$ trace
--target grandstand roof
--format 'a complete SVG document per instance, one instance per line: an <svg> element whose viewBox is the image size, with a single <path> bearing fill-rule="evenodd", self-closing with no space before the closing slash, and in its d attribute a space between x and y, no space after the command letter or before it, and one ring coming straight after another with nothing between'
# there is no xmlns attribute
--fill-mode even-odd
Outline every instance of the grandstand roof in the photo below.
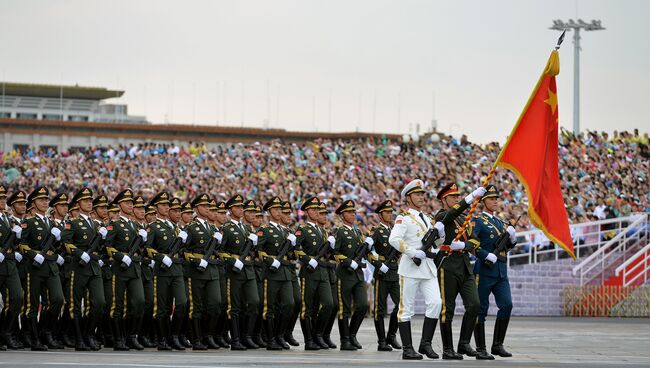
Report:
<svg viewBox="0 0 650 368"><path fill-rule="evenodd" d="M68 85L33 84L27 83L0 82L0 95L3 90L5 95L53 98L58 98L94 100L101 100L110 98L121 97L125 91L115 90L111 90L101 87L85 87L76 85L72 86Z"/></svg>

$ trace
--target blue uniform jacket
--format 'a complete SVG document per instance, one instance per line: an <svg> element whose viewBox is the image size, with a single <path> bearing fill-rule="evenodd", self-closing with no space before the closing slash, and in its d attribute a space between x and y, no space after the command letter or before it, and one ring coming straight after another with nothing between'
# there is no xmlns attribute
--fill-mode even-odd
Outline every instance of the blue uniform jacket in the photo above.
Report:
<svg viewBox="0 0 650 368"><path fill-rule="evenodd" d="M485 260L489 253L494 253L498 240L502 234L506 232L507 224L496 216L491 216L485 213L482 213L473 218L474 225L473 228L473 236L477 238L480 242L480 247L476 252L478 259L475 263L474 268L474 273L479 276L479 282L481 276L485 276L495 278L507 278L507 264L498 260L491 268L484 265ZM507 257L507 249L499 255Z"/></svg>

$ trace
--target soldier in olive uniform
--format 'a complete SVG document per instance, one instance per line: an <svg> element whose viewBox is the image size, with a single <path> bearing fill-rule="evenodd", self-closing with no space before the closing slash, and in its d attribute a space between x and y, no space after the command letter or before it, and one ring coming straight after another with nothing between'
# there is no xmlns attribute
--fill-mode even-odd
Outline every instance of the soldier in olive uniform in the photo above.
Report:
<svg viewBox="0 0 650 368"><path fill-rule="evenodd" d="M141 266L144 297L144 304L142 320L140 324L142 328L137 332L138 336L138 340L143 347L148 348L156 347L155 341L156 327L153 320L154 298L154 289L153 270L155 262L147 252L143 252ZM137 226L138 230L149 228L148 224L145 219L146 210L145 209L145 199L141 196L134 197L133 215L132 220Z"/></svg>
<svg viewBox="0 0 650 368"><path fill-rule="evenodd" d="M51 218L53 226L57 227L60 231L64 230L65 221L68 211L68 196L64 193L59 193L52 198L48 205L51 209ZM64 299L63 311L68 310L70 301L66 298L66 287L69 289L70 274L72 257L66 254L65 248L63 242L56 242L56 253L62 255L64 262L62 266L59 266L59 279L61 283ZM64 337L62 344L66 347L74 347L74 343L69 332L72 330L67 328L73 324L68 313L63 312L59 318L56 328L55 340L61 341L58 337Z"/></svg>
<svg viewBox="0 0 650 368"><path fill-rule="evenodd" d="M256 349L260 347L250 338L253 334L260 303L252 255L257 242L257 235L250 232L242 221L244 213L244 198L237 193L226 202L226 208L230 211L231 219L223 227L223 251L229 255L225 257L227 274L228 307L227 311L231 324L231 350Z"/></svg>
<svg viewBox="0 0 650 368"><path fill-rule="evenodd" d="M477 198L485 194L485 188L479 187L462 200L456 184L448 184L438 192L437 199L442 203L442 208L435 216L436 220L444 224L446 236L435 258L435 262L438 269L442 304L440 327L443 344L443 359L462 359L464 354L481 359L490 359L483 353L477 352L471 347L470 342L476 322L479 305L479 299L472 266L470 262L469 254L475 252L479 245L479 241L472 236L472 225L467 226L459 240L455 239L462 226L464 219L463 213L473 202ZM455 301L458 294L460 294L464 304L465 312L462 322L457 354L453 348L452 323L455 307Z"/></svg>
<svg viewBox="0 0 650 368"><path fill-rule="evenodd" d="M487 192L481 199L485 208L483 212L474 218L475 227L472 234L480 240L480 248L476 251L477 260L474 266L474 270L477 279L480 308L474 334L477 347L477 351L487 354L485 340L485 321L489 307L489 295L493 294L498 309L494 331L491 352L502 357L509 357L513 355L504 349L503 344L512 308L512 300L510 286L507 273L507 252L516 246L517 240L516 231L514 227L496 216L499 205L499 192L493 184L486 187ZM497 252L500 240L505 242L504 247L501 251Z"/></svg>
<svg viewBox="0 0 650 368"><path fill-rule="evenodd" d="M267 339L267 350L275 350L290 349L289 345L284 338L285 329L292 315L284 311L293 311L294 306L292 280L292 273L296 269L287 257L288 250L295 245L296 237L281 227L280 223L282 215L282 201L277 195L265 203L264 210L269 213L270 219L268 225L261 227L258 233L258 254L267 269L264 275L262 297L262 317L264 321Z"/></svg>
<svg viewBox="0 0 650 368"><path fill-rule="evenodd" d="M153 281L154 287L154 303L153 312L158 330L158 337L157 350L185 350L185 346L180 343L179 338L186 309L187 302L185 286L183 275L183 260L181 250L181 243L187 240L187 233L182 230L168 219L170 204L168 192L160 192L152 199L149 206L157 213L156 219L149 224L149 228L146 246L148 256L155 261ZM175 316L173 325L169 325L173 308Z"/></svg>
<svg viewBox="0 0 650 368"><path fill-rule="evenodd" d="M19 244L20 234L17 234L17 239L15 243L16 249L14 255L17 261L16 266L18 270L18 274L24 295L21 308L21 312L19 316L20 320L20 330L17 319L12 329L16 335L20 337L15 339L20 347L18 348L30 347L31 343L29 328L29 323L27 319L27 265L28 261L22 261L23 255L20 250ZM27 194L22 191L17 191L7 198L7 204L10 208L12 213L9 218L12 223L12 226L17 225L22 232L21 224L26 217L26 210Z"/></svg>
<svg viewBox="0 0 650 368"><path fill-rule="evenodd" d="M228 297L227 290L227 279L225 266L223 262L218 263L220 285L222 301L222 307L219 316L216 333L214 337L215 342L220 346L226 348L230 348L230 339L228 333L228 328L227 305L226 301ZM224 201L215 201L214 205L210 207L213 215L212 221L215 231L222 232L223 225L228 221L227 216L227 212ZM219 251L219 258L223 261L225 253Z"/></svg>
<svg viewBox="0 0 650 368"><path fill-rule="evenodd" d="M92 191L85 186L73 196L72 201L79 209L79 217L75 218L68 216L62 235L62 241L68 254L71 258L71 268L70 281L66 292L70 301L69 309L65 311L73 321L75 332L75 350L81 351L94 350L99 350L100 346L93 336L94 330L102 317L105 306L105 300L100 265L100 238L106 235L107 231L104 227L97 228L90 216L93 206ZM84 328L82 321L83 314L82 299L90 306L88 318Z"/></svg>
<svg viewBox="0 0 650 368"><path fill-rule="evenodd" d="M113 297L112 282L113 277L112 268L112 260L108 253L104 251L100 253L100 259L98 263L100 267L105 300L105 305L101 322L105 347L113 348L114 344L114 338L115 334L113 330L113 325L110 311L111 309ZM101 219L101 224L98 224L99 228L109 226L110 222L119 218L119 206L113 202L109 203L108 198L104 195L99 195L93 201L93 210L98 214Z"/></svg>
<svg viewBox="0 0 650 368"><path fill-rule="evenodd" d="M186 228L193 220L194 209L193 211L191 204L188 204L190 214L187 213L188 209L183 209L183 204L179 198L175 197L171 197L171 193L170 196L169 220L174 224L180 227L180 229L186 231ZM187 306L184 313L179 336L179 342L186 348L192 348L193 346L192 342L187 338L190 328L191 330L189 316L189 303L186 302ZM191 266L184 262L183 271L183 275L185 284L186 300L189 300L188 267ZM177 318L178 315L175 312L171 319ZM187 222L181 219L189 217ZM175 323L172 320L172 325Z"/></svg>
<svg viewBox="0 0 650 368"><path fill-rule="evenodd" d="M255 272L255 278L257 286L258 298L260 301L259 309L256 314L252 331L252 335L246 335L245 339L251 339L259 348L266 348L266 343L262 337L262 320L263 282L264 266L263 264L256 255L257 251L252 252L253 255L253 264ZM256 234L257 236L259 226L261 226L262 221L257 218L259 208L254 200L248 200L244 202L244 214L243 221L247 231L251 234ZM244 322L249 321L248 317L243 319ZM245 329L244 332L248 333Z"/></svg>
<svg viewBox="0 0 650 368"><path fill-rule="evenodd" d="M339 330L341 337L341 350L354 350L363 348L356 339L356 335L363 321L368 310L368 301L363 270L364 265L354 259L363 247L372 247L373 241L370 237L363 238L361 233L355 226L356 221L355 204L353 200L346 200L334 211L339 216L344 224L335 230L336 241L334 251L335 256L339 263L337 270L338 280L339 308Z"/></svg>
<svg viewBox="0 0 650 368"><path fill-rule="evenodd" d="M319 209L320 200L315 197L310 197L302 204L301 209L307 213L307 219L298 229L295 234L297 238L295 252L301 263L300 277L301 281L301 301L300 318L305 344L305 350L320 350L321 345L312 340L316 334L321 336L328 318L320 319L321 325L316 325L318 311L327 317L332 313L333 303L329 274L327 268L328 261L321 256L327 252L327 247L333 247L333 238L327 239L317 224L320 216Z"/></svg>
<svg viewBox="0 0 650 368"><path fill-rule="evenodd" d="M374 252L368 257L374 268L374 315L375 327L378 339L378 351L390 351L394 348L401 350L401 346L397 340L396 335L398 327L397 314L400 301L400 293L399 276L397 271L401 254L389 244L389 238L393 223L393 208L392 201L388 200L379 204L374 211L380 217L380 223L372 230L372 238L374 242ZM388 334L386 335L384 320L387 308L387 296L391 297L394 307L390 315Z"/></svg>
<svg viewBox="0 0 650 368"><path fill-rule="evenodd" d="M12 329L17 325L17 320L21 310L24 296L18 273L17 263L22 259L22 254L16 250L20 239L16 239L22 231L21 227L13 222L5 211L7 203L7 192L4 185L0 185L0 293L3 297L2 323L0 327L0 344L6 344L6 347L13 350L20 348L21 344L15 339L12 333ZM12 244L8 244L11 237Z"/></svg>
<svg viewBox="0 0 650 368"><path fill-rule="evenodd" d="M293 311L288 311L290 317L284 333L284 340L291 346L300 346L299 342L293 337L293 331L300 314L301 306L301 290L297 272L296 255L293 249L289 254L289 260L294 264L291 272L292 282L292 286L294 305ZM293 222L293 215L291 205L288 201L282 201L282 208L281 225L287 234L292 232L289 227Z"/></svg>
<svg viewBox="0 0 650 368"><path fill-rule="evenodd" d="M57 349L64 348L53 337L59 314L63 305L63 293L59 277L59 265L63 265L64 259L54 251L54 242L61 239L61 232L45 214L48 208L49 198L49 191L44 187L38 187L29 195L28 200L33 203L35 216L25 220L21 225L23 229L20 241L20 246L27 264L27 316L31 329L31 350L40 351L50 348ZM46 289L48 298L47 309L41 312L41 317L44 321L43 325L45 330L42 337L46 345L41 344L37 319L39 311L40 299Z"/></svg>
<svg viewBox="0 0 650 368"><path fill-rule="evenodd" d="M329 275L329 279L333 302L333 307L331 312L328 317L323 313L318 313L317 322L315 323L319 326L324 323L325 326L321 335L321 331L316 331L314 335L314 341L323 349L336 349L337 345L331 340L331 332L339 310L339 305L337 283L337 271L336 269L337 263L332 254L330 248L324 258L324 265L327 269ZM329 235L325 227L328 222L327 216L328 212L326 205L322 202L320 202L318 207L319 211L319 217L317 223L323 234L323 238L328 238ZM324 317L325 321L326 322L318 321Z"/></svg>
<svg viewBox="0 0 650 368"><path fill-rule="evenodd" d="M193 335L193 350L207 350L208 346L203 344L203 336L211 349L218 349L219 345L215 343L213 337L215 333L222 302L221 297L218 264L219 260L215 252L216 244L221 243L222 237L220 233L215 231L208 219L210 197L206 194L200 194L191 203L196 213L196 219L186 227L187 239L184 250L184 254L188 264L187 270L189 293L189 314ZM204 315L207 319L207 325L201 324Z"/></svg>
<svg viewBox="0 0 650 368"><path fill-rule="evenodd" d="M114 200L120 208L120 217L116 220L112 221L107 228L106 247L108 253L112 260L113 277L112 281L113 299L111 307L111 316L114 328L114 350L126 350L130 348L140 350L145 349L138 341L137 334L141 326L145 300L143 287L141 266L142 256L141 245L147 241L147 231L141 228L129 217L133 216L133 192L129 188L118 193ZM128 325L128 338L125 339L124 334Z"/></svg>

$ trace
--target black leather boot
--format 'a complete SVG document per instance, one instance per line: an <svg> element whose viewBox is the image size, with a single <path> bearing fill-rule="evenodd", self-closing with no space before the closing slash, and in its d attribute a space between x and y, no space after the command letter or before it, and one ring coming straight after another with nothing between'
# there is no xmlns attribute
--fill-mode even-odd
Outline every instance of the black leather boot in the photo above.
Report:
<svg viewBox="0 0 650 368"><path fill-rule="evenodd" d="M300 320L301 328L303 333L305 346L305 350L320 350L320 346L313 341L313 330L310 317L306 316L305 318Z"/></svg>
<svg viewBox="0 0 650 368"><path fill-rule="evenodd" d="M452 327L451 322L440 323L441 330L441 334L443 345L443 359L448 360L462 360L463 356L455 352L453 348L453 344Z"/></svg>
<svg viewBox="0 0 650 368"><path fill-rule="evenodd" d="M215 341L214 337L216 333L217 326L218 316L209 316L207 326L207 333L204 338L204 343L209 349L218 350L221 346Z"/></svg>
<svg viewBox="0 0 650 368"><path fill-rule="evenodd" d="M168 334L167 327L164 322L169 319L165 318L158 318L154 320L158 330L157 335L157 342L156 346L157 350L162 351L169 351L173 348L167 343L168 339Z"/></svg>
<svg viewBox="0 0 650 368"><path fill-rule="evenodd" d="M412 346L411 325L410 321L406 321L404 322L399 322L398 325L401 339L403 344L402 351L402 360L419 360L423 359L423 356L415 351Z"/></svg>
<svg viewBox="0 0 650 368"><path fill-rule="evenodd" d="M470 343L473 331L474 331L476 320L475 318L471 318L465 313L462 321L457 353L467 355L471 357L476 357L477 353L472 347Z"/></svg>
<svg viewBox="0 0 650 368"><path fill-rule="evenodd" d="M438 320L436 319L425 317L422 332L422 336L419 347L418 352L425 355L431 359L438 359L439 355L433 350L432 345L432 340L437 324Z"/></svg>
<svg viewBox="0 0 650 368"><path fill-rule="evenodd" d="M265 336L263 323L261 313L258 314L254 321L254 323L252 319L249 323L253 323L254 327L253 325L252 333L251 331L252 341L260 348L266 348L266 342L264 336Z"/></svg>
<svg viewBox="0 0 650 368"><path fill-rule="evenodd" d="M38 322L36 317L32 317L28 319L30 324L31 330L31 350L34 351L47 351L48 347L40 342L38 332Z"/></svg>
<svg viewBox="0 0 650 368"><path fill-rule="evenodd" d="M126 344L125 339L123 335L123 328L122 318L113 318L113 334L114 342L113 347L114 351L128 351L129 347Z"/></svg>
<svg viewBox="0 0 650 368"><path fill-rule="evenodd" d="M494 360L495 358L487 352L486 348L485 337L485 324L482 322L477 322L474 331L474 336L476 345L476 349L477 353L476 358L478 360Z"/></svg>
<svg viewBox="0 0 650 368"><path fill-rule="evenodd" d="M275 332L276 334L275 339L278 345L279 345L285 350L289 350L290 346L286 340L285 340L284 336L286 329L287 324L291 318L281 315L277 319L277 328Z"/></svg>
<svg viewBox="0 0 650 368"><path fill-rule="evenodd" d="M337 345L331 340L331 333L332 329L337 317L337 312L336 310L331 312L331 314L327 320L324 331L323 332L323 341L327 344L330 349L336 349Z"/></svg>
<svg viewBox="0 0 650 368"><path fill-rule="evenodd" d="M497 318L496 320L491 351L492 354L498 355L502 357L512 357L512 354L508 352L504 349L503 344L508 326L509 322L509 318Z"/></svg>
<svg viewBox="0 0 650 368"><path fill-rule="evenodd" d="M393 350L391 346L387 344L386 340L385 331L385 326L383 318L375 317L374 321L375 327L376 332L378 340L378 351L391 351Z"/></svg>
<svg viewBox="0 0 650 368"><path fill-rule="evenodd" d="M329 349L329 345L324 341L323 337L323 333L325 328L328 321L329 316L324 316L320 313L319 313L316 320L316 324L314 328L313 335L313 339L314 343L318 345L322 349Z"/></svg>
<svg viewBox="0 0 650 368"><path fill-rule="evenodd" d="M17 319L17 314L13 312L8 311L3 321L3 323L0 327L0 337L5 344L6 344L7 348L11 350L15 350L20 349L20 345L14 338L12 334L12 329Z"/></svg>
<svg viewBox="0 0 650 368"><path fill-rule="evenodd" d="M361 345L358 341L356 337L358 331L365 317L365 312L364 314L360 313L353 313L350 322L350 343L354 345L358 349L362 349Z"/></svg>
<svg viewBox="0 0 650 368"><path fill-rule="evenodd" d="M283 350L283 346L280 345L276 340L274 332L274 319L270 317L266 317L268 318L264 321L265 323L265 329L267 336L269 336L268 342L266 348L268 350Z"/></svg>
<svg viewBox="0 0 650 368"><path fill-rule="evenodd" d="M209 349L203 344L202 340L201 319L190 319L190 323L192 327L192 350L203 351Z"/></svg>
<svg viewBox="0 0 650 368"><path fill-rule="evenodd" d="M243 336L241 339L243 345L247 347L247 349L259 349L260 346L255 343L252 338L254 334L255 322L255 318L250 316L246 316L248 317L243 319L243 323L242 330Z"/></svg>
<svg viewBox="0 0 650 368"><path fill-rule="evenodd" d="M230 321L231 337L230 346L231 350L239 351L243 351L248 349L240 342L240 330L239 317L232 316Z"/></svg>
<svg viewBox="0 0 650 368"><path fill-rule="evenodd" d="M300 346L299 342L295 339L293 335L293 331L297 322L299 316L300 308L300 304L297 300L292 312L289 316L289 321L287 324L284 336L284 338L290 346Z"/></svg>
<svg viewBox="0 0 650 368"><path fill-rule="evenodd" d="M397 339L396 335L398 328L397 314L397 310L395 309L390 316L389 322L389 326L386 338L386 343L393 348L398 350L403 348Z"/></svg>
<svg viewBox="0 0 650 368"><path fill-rule="evenodd" d="M345 351L356 351L357 347L350 340L350 327L349 322L347 318L343 317L338 319L338 323L340 336L341 345L340 346L340 350Z"/></svg>

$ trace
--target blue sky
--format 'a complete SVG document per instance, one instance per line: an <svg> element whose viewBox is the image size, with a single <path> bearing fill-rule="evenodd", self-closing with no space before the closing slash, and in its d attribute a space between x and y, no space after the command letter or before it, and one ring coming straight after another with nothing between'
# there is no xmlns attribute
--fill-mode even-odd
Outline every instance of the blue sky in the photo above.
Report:
<svg viewBox="0 0 650 368"><path fill-rule="evenodd" d="M302 1L298 0L256 1L54 1L6 0L0 3L0 78L8 81L101 86L126 90L119 102L128 103L131 114L146 114L152 122L282 128L290 130L327 131L366 131L403 133L426 130L435 116L440 131L464 134L479 142L504 141L525 103L559 34L548 29L554 19L601 19L606 31L583 33L581 60L581 120L583 129L607 130L640 128L644 133L650 129L646 109L650 92L650 34L646 21L650 15L650 1L385 1ZM572 34L568 34L561 51L562 70L558 78L560 123L569 129L572 124L573 53Z"/></svg>

